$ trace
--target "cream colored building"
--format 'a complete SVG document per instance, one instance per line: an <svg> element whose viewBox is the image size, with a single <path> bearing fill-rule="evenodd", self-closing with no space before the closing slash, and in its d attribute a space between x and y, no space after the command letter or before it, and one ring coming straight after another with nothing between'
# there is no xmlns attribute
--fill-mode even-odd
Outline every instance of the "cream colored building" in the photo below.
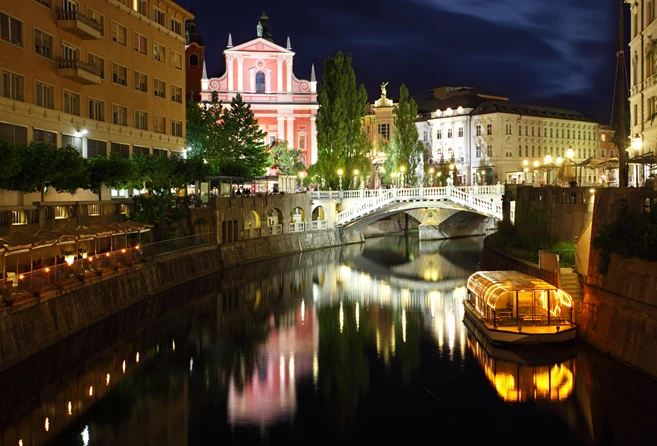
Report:
<svg viewBox="0 0 657 446"><path fill-rule="evenodd" d="M57 146L74 145L85 158L115 152L125 157L135 154L183 154L185 149L185 49L184 22L194 16L171 0L16 0L0 2L0 137L18 145L40 140ZM0 206L21 205L39 201L39 194L24 194L5 191L0 193ZM80 190L74 195L51 192L46 195L46 201L76 201L98 199L92 192Z"/></svg>
<svg viewBox="0 0 657 446"><path fill-rule="evenodd" d="M566 158L569 149L573 148L573 161L580 162L596 156L599 126L594 118L581 112L513 103L504 98L480 94L472 87L444 87L432 91L432 96L428 100L416 99L420 110L425 115L416 122L419 135L431 155L429 162L449 161L453 159L462 184L471 185L489 185L499 183L520 183L524 181L537 184L550 182L543 167L549 154L554 164L558 157ZM592 182L598 181L592 177Z"/></svg>
<svg viewBox="0 0 657 446"><path fill-rule="evenodd" d="M626 0L630 5L630 69L629 77L630 93L630 108L631 130L630 138L642 140L642 147L637 149L630 149L630 140L627 141L629 159L649 153L657 153L657 56L656 52L657 26L657 5L655 0ZM646 166L629 164L629 172L628 181L630 185L641 185L649 173Z"/></svg>
<svg viewBox="0 0 657 446"><path fill-rule="evenodd" d="M362 128L367 136L368 144L370 148L368 156L372 165L370 177L370 185L375 188L381 187L381 178L384 174L383 167L386 157L384 150L384 145L390 141L394 130L394 112L395 106L394 101L387 97L386 82L382 87L381 97L372 104L368 104L366 114L363 119Z"/></svg>

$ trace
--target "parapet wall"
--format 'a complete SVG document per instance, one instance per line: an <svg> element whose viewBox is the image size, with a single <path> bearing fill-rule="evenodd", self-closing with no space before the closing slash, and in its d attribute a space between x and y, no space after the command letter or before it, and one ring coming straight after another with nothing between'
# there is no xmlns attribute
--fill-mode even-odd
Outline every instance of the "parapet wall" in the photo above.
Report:
<svg viewBox="0 0 657 446"><path fill-rule="evenodd" d="M311 250L363 242L362 233L354 231L327 230L243 240L219 246L201 247L159 256L154 261L129 267L62 290L54 290L39 298L28 299L14 306L0 308L0 371L5 369L112 314L179 284L240 264Z"/></svg>

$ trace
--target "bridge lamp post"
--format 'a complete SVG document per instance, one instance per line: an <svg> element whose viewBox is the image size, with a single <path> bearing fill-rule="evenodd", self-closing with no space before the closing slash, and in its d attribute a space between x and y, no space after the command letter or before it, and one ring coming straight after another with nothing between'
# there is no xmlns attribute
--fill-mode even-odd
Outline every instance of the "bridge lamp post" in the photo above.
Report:
<svg viewBox="0 0 657 446"><path fill-rule="evenodd" d="M533 178L533 182L535 183L537 179L538 175L539 162L538 161L534 161L533 165L534 167Z"/></svg>
<svg viewBox="0 0 657 446"><path fill-rule="evenodd" d="M393 172L389 175L391 176L391 180L392 186L396 187L397 186L396 179L396 174L397 173Z"/></svg>
<svg viewBox="0 0 657 446"><path fill-rule="evenodd" d="M405 187L404 178L405 168L404 166L400 166L400 179L401 187L403 188Z"/></svg>
<svg viewBox="0 0 657 446"><path fill-rule="evenodd" d="M550 183L550 166L547 166L552 162L552 158L550 154L546 155L544 161L545 159L546 173L546 183L549 187Z"/></svg>
<svg viewBox="0 0 657 446"><path fill-rule="evenodd" d="M527 180L527 174L529 170L528 167L524 167L523 169L524 173L524 181L526 184Z"/></svg>
<svg viewBox="0 0 657 446"><path fill-rule="evenodd" d="M359 171L360 170L356 169L353 171L354 179L354 187L356 190L359 189L358 179Z"/></svg>
<svg viewBox="0 0 657 446"><path fill-rule="evenodd" d="M430 176L430 187L433 187L434 185L434 169L432 166L429 170Z"/></svg>
<svg viewBox="0 0 657 446"><path fill-rule="evenodd" d="M440 171L438 171L437 174L438 181L440 185L441 188L442 186L442 179L441 181L442 172Z"/></svg>
<svg viewBox="0 0 657 446"><path fill-rule="evenodd" d="M342 177L343 173L344 173L342 169L338 169L337 172L339 179L339 190L342 191Z"/></svg>
<svg viewBox="0 0 657 446"><path fill-rule="evenodd" d="M450 169L449 176L452 181L452 182L454 181L454 174L455 166L452 162L449 166L449 171ZM448 186L450 185L448 181Z"/></svg>

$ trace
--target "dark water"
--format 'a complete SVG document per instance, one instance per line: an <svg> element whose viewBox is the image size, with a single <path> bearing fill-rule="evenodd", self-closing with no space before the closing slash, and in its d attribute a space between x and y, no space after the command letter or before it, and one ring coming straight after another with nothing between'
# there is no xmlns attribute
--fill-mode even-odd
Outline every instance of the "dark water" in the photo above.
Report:
<svg viewBox="0 0 657 446"><path fill-rule="evenodd" d="M462 322L466 279L478 266L482 239L467 239L425 243L412 239L390 237L370 240L366 244L293 256L235 269L182 286L126 310L66 340L0 375L0 440L2 445L123 445L272 444L418 444L567 444L578 445L657 444L654 424L657 419L657 383L586 347L545 351L508 352L487 348L470 335Z"/></svg>

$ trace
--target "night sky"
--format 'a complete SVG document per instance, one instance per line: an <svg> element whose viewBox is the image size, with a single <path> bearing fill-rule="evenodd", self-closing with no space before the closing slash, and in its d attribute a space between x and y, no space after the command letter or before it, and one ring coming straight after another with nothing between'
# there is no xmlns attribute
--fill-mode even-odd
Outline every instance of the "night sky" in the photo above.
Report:
<svg viewBox="0 0 657 446"><path fill-rule="evenodd" d="M206 61L209 77L220 76L225 68L223 52L230 32L235 46L256 37L256 26L263 9L269 18L269 27L275 42L284 47L288 35L295 55L294 70L297 77L308 80L313 62L320 82L324 59L340 50L351 53L358 82L364 84L372 101L380 96L380 83L388 80L388 96L397 98L400 84L405 83L413 97L426 95L431 88L446 85L475 87L483 93L508 97L515 102L579 110L595 115L603 125L610 121L616 66L616 44L618 32L618 0L313 0L307 3L286 1L264 2L220 2L216 0L192 0L198 26L206 46ZM191 0L175 0L188 9ZM626 8L626 20L630 13Z"/></svg>

